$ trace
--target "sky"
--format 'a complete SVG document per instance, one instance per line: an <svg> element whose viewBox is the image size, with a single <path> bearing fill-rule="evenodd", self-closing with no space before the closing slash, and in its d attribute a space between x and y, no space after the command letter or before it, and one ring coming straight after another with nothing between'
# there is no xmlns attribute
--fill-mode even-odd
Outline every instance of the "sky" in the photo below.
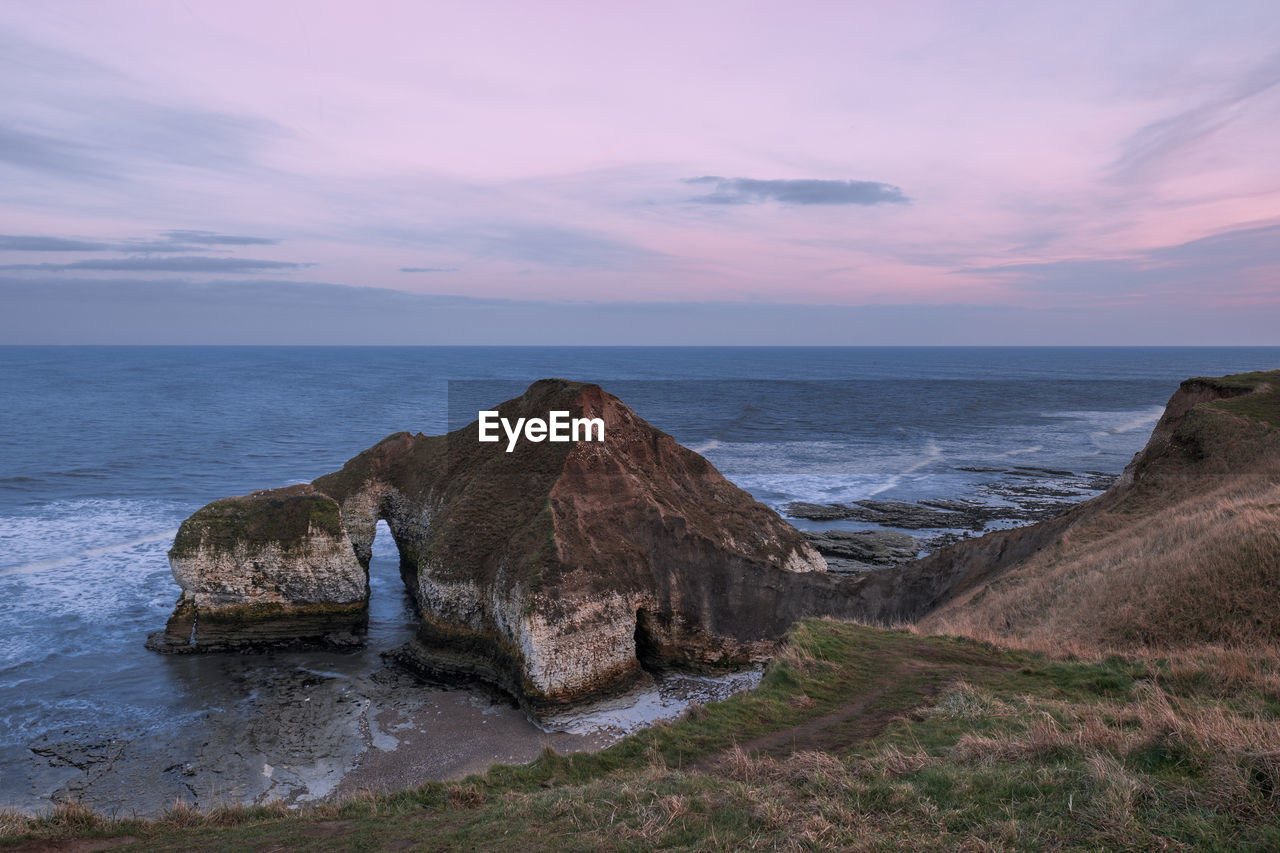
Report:
<svg viewBox="0 0 1280 853"><path fill-rule="evenodd" d="M392 344L1169 345L1280 344L1280 2L644 2L140 2L47 0L0 7L0 344Z"/></svg>

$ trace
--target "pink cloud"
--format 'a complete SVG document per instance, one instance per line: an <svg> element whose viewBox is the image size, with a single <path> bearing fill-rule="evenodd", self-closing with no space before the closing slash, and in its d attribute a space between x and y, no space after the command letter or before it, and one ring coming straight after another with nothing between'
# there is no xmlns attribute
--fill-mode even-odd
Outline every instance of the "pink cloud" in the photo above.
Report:
<svg viewBox="0 0 1280 853"><path fill-rule="evenodd" d="M932 3L857 8L817 2L775 6L709 3L622 7L605 4L166 4L128 3L9 4L0 22L25 59L2 85L16 136L0 141L0 230L120 241L178 227L281 237L244 257L314 265L281 277L482 297L659 301L782 300L800 303L1050 305L1095 299L1087 284L1044 292L983 270L1008 265L1120 262L1272 217L1280 207L1280 164L1270 150L1280 131L1280 73L1274 54L1280 9L1260 2L1202 26L1203 7L1188 3L1151 18L1138 4L1114 4L1091 16L1038 4L1002 9ZM797 203L786 193L744 196L741 204L707 205L687 180L704 174L765 181L877 182L900 187L910 203ZM1219 286L1221 306L1253 304L1272 260ZM448 276L402 275L401 267L448 268Z"/></svg>

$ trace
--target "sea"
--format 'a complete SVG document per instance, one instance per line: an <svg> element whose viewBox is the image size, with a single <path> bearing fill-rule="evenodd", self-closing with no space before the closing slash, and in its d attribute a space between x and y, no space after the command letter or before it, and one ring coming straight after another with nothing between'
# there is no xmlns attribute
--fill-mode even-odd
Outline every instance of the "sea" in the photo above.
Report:
<svg viewBox="0 0 1280 853"><path fill-rule="evenodd" d="M373 678L383 652L407 640L413 619L388 534L376 540L367 646L354 652L162 656L144 649L146 635L162 627L179 593L165 556L181 520L212 499L314 479L396 430L436 433L464 424L539 378L556 376L599 383L761 501L783 511L789 502L846 503L861 500L990 500L1010 471L1059 472L1083 500L1082 474L1118 474L1145 442L1166 401L1185 377L1280 368L1280 348L700 348L0 347L0 805L35 811L58 799L78 799L116 811L153 812L162 799L257 801L275 796L314 800L334 789L346 766L376 739L354 723L336 733L319 710L298 726L316 737L268 731L283 702L296 711L317 690L317 704L352 722L360 709L361 691L323 687ZM367 741L337 753L323 739L348 736ZM295 769L285 784L277 767Z"/></svg>

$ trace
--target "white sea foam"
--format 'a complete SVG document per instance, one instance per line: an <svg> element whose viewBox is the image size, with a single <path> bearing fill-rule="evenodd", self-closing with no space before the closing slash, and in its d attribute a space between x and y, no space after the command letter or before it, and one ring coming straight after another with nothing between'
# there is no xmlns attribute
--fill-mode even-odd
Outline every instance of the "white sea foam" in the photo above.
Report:
<svg viewBox="0 0 1280 853"><path fill-rule="evenodd" d="M0 516L0 549L5 565L0 565L0 599L7 603L0 611L0 665L38 660L54 634L64 659L70 660L80 653L97 654L103 646L127 642L131 632L141 636L153 623L161 624L177 593L165 556L180 508L167 502L116 500L55 501L40 508L39 514ZM100 629L107 613L114 630L105 634ZM13 673L23 678L31 673Z"/></svg>
<svg viewBox="0 0 1280 853"><path fill-rule="evenodd" d="M42 568L60 568L74 562L171 538L182 513L170 504L154 501L139 501L115 499L54 501L41 507L37 513L0 516L0 573L38 571Z"/></svg>
<svg viewBox="0 0 1280 853"><path fill-rule="evenodd" d="M916 461L904 469L901 473L905 475L913 473L935 462L940 461L943 457L943 453L941 448L934 439L931 438L926 440L922 454Z"/></svg>
<svg viewBox="0 0 1280 853"><path fill-rule="evenodd" d="M1105 411L1084 410L1074 411L1041 412L1041 416L1047 418L1079 420L1101 432L1112 435L1122 435L1138 430L1150 429L1159 419L1164 411L1164 406L1153 406L1135 410Z"/></svg>
<svg viewBox="0 0 1280 853"><path fill-rule="evenodd" d="M944 458L942 448L931 438L913 447L866 447L831 441L760 443L726 442L719 445L713 458L716 467L731 480L770 505L779 506L790 501L849 502L870 498L900 486L906 477L918 478L921 471Z"/></svg>
<svg viewBox="0 0 1280 853"><path fill-rule="evenodd" d="M769 504L781 504L798 500L831 503L844 503L871 498L898 486L902 480L899 474L875 475L844 475L797 474L789 476L783 475L759 476L733 476L731 480Z"/></svg>
<svg viewBox="0 0 1280 853"><path fill-rule="evenodd" d="M1156 406L1137 414L1133 417L1125 420L1107 431L1112 434L1123 434L1137 430L1144 430L1153 427L1162 415L1165 407Z"/></svg>
<svg viewBox="0 0 1280 853"><path fill-rule="evenodd" d="M661 677L657 685L534 722L546 732L560 731L576 734L607 733L620 735L632 732L661 720L671 720L678 717L695 701L702 703L724 700L735 693L755 688L760 682L763 673L757 669L720 676L669 675Z"/></svg>
<svg viewBox="0 0 1280 853"><path fill-rule="evenodd" d="M1044 447L1040 444L1036 444L1028 447L1014 449L998 454L1001 457L1007 457L1035 453L1043 451Z"/></svg>
<svg viewBox="0 0 1280 853"><path fill-rule="evenodd" d="M124 542L86 549L76 554L44 560L39 560L10 567L0 568L0 577L19 574L27 574L65 567L86 559L130 550L142 545L172 541L177 532L177 528L155 535L145 536Z"/></svg>

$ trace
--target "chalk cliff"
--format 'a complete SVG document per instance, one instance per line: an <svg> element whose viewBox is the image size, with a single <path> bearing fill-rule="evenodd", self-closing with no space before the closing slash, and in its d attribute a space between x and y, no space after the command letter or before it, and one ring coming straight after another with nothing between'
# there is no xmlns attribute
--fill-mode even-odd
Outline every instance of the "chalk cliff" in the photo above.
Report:
<svg viewBox="0 0 1280 853"><path fill-rule="evenodd" d="M368 590L349 578L351 565L367 567L377 521L386 520L400 552L402 575L422 614L417 639L401 655L406 663L432 673L477 676L504 687L532 707L569 702L626 687L648 667L721 667L763 660L795 619L810 615L858 615L847 584L827 573L823 559L793 527L724 478L706 459L683 447L598 386L545 379L497 408L502 418L543 417L554 410L605 420L604 441L553 442L482 443L475 423L442 437L398 432L352 459L339 471L294 489L327 518L322 527L336 567L332 574L304 569L322 547L281 549L277 563L252 557L273 551L274 524L258 523L257 507L278 514L266 492L240 500L235 513L219 514L217 501L188 519L171 554L175 576L185 592L178 608L194 608L197 646L208 606L215 613L230 592L235 607L241 587L311 592L285 579L298 574L344 580L331 597L355 606ZM205 549L196 551L200 573L188 569L197 540ZM349 540L352 559L337 556ZM298 542L299 523L290 528L291 542Z"/></svg>
<svg viewBox="0 0 1280 853"><path fill-rule="evenodd" d="M155 650L172 652L231 649L271 642L321 640L332 643L351 643L364 623L368 591L367 573L358 561L341 521L337 502L307 484L214 501L182 523L169 554L171 569L183 593L165 631L153 636L148 643Z"/></svg>

